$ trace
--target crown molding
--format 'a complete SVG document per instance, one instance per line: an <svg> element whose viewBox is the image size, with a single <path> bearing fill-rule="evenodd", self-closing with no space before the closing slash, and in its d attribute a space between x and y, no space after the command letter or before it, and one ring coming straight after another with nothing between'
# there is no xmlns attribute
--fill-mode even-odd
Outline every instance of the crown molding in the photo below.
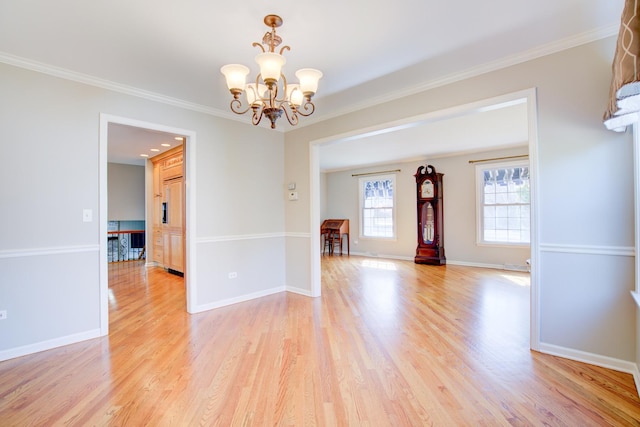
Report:
<svg viewBox="0 0 640 427"><path fill-rule="evenodd" d="M298 128L306 126L411 95L515 65L618 34L619 25L612 25L583 33L551 43L456 73L407 87L340 108L334 109L330 112L306 119L303 123L298 123ZM10 65L101 88L177 107L243 123L248 123L241 117L218 109L126 85L89 75L20 57L0 51L0 62ZM277 129L282 132L286 132L295 128Z"/></svg>
<svg viewBox="0 0 640 427"><path fill-rule="evenodd" d="M171 97L158 93L122 84L108 80L43 63L3 52L0 52L0 62L10 65L68 80L145 99L178 107L211 115L228 119L237 119L229 113L207 106Z"/></svg>
<svg viewBox="0 0 640 427"><path fill-rule="evenodd" d="M364 109L436 88L519 64L553 54L618 34L619 24L603 27L550 43L513 55L509 56L442 77L423 82L419 84L388 92L380 96L368 98L358 103L351 104L342 108L337 108L328 113L307 119L304 124L308 125L338 117Z"/></svg>

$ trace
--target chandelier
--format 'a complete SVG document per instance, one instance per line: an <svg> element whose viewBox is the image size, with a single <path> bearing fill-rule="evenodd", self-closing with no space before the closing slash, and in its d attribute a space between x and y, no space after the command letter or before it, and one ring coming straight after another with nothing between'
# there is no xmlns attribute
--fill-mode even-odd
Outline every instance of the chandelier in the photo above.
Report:
<svg viewBox="0 0 640 427"><path fill-rule="evenodd" d="M282 54L284 50L290 50L290 46L283 46L277 54L274 50L282 43L282 38L276 34L276 29L282 25L282 19L276 15L267 15L264 19L264 23L272 29L263 36L262 43L255 42L251 45L258 47L263 51L254 58L260 68L260 72L256 77L255 82L246 84L246 77L250 71L248 67L238 64L230 64L222 67L221 71L226 78L226 83L233 97L229 107L235 114L243 114L252 109L252 125L258 125L264 116L268 117L271 123L271 128L275 129L277 120L284 114L291 125L297 125L299 116L309 116L314 112L315 107L311 100L317 89L319 79L323 76L320 71L308 68L298 70L295 74L299 82L289 84L281 69L287 61ZM239 97L246 92L246 105Z"/></svg>

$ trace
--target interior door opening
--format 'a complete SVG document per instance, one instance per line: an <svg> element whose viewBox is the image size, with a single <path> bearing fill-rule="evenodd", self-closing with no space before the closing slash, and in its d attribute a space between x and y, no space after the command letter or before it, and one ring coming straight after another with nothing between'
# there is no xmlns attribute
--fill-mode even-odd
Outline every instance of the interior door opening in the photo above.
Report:
<svg viewBox="0 0 640 427"><path fill-rule="evenodd" d="M101 335L108 335L108 270L106 250L107 246L108 198L108 180L107 173L110 143L110 129L112 135L116 133L111 126L127 126L141 132L169 137L174 141L174 145L179 143L173 138L180 136L184 152L184 182L182 199L184 208L181 220L184 232L181 236L172 239L173 246L181 248L180 263L184 276L186 292L186 311L194 312L195 291L194 281L190 274L196 254L194 231L195 219L194 199L195 189L195 176L192 172L195 167L195 160L193 155L195 151L196 135L193 131L121 117L101 114L100 119L100 160L99 164L100 178L99 194L100 212L99 216L100 226L100 327ZM145 174L145 195L146 242L152 239L151 227L152 219L149 207L153 196L148 189L152 187L152 168L147 166ZM135 156L140 156L140 147L132 143ZM157 218L160 220L161 212Z"/></svg>

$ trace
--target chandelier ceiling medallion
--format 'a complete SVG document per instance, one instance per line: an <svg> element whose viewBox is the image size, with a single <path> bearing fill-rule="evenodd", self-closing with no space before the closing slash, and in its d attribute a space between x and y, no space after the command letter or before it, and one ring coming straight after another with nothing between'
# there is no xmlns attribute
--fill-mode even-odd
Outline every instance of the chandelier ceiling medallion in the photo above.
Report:
<svg viewBox="0 0 640 427"><path fill-rule="evenodd" d="M230 64L222 67L221 71L226 78L226 83L233 97L229 107L235 114L243 114L252 109L252 123L258 126L263 116L268 117L271 123L271 128L275 129L277 119L284 114L291 125L297 125L299 115L307 117L314 112L315 107L311 100L317 89L319 80L322 76L322 72L309 68L300 69L295 74L299 82L289 84L281 69L287 61L282 54L284 50L290 50L289 46L283 46L277 53L273 50L282 43L282 38L276 34L276 29L282 25L283 19L276 15L267 15L263 21L272 30L265 33L261 43L255 42L251 45L261 48L262 52L257 55L255 59L260 68L260 72L253 83L246 84L246 77L250 71L248 67L238 64ZM246 92L246 105L239 97Z"/></svg>

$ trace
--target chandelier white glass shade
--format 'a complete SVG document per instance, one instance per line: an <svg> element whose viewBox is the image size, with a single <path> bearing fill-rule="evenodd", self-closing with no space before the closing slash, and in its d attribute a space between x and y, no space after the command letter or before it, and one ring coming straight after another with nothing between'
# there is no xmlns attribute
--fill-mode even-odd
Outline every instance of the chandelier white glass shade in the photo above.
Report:
<svg viewBox="0 0 640 427"><path fill-rule="evenodd" d="M290 50L290 46L283 46L278 53L273 50L282 43L282 38L276 34L276 28L282 25L282 19L276 15L267 15L264 19L264 23L272 29L263 36L262 43L253 42L253 46L259 47L263 52L254 57L261 71L256 77L254 83L246 83L246 78L250 71L248 67L238 64L231 64L223 66L220 71L225 75L227 85L233 97L230 107L235 114L243 114L252 110L252 123L257 126L265 115L271 121L271 128L275 129L277 119L284 114L290 124L295 126L298 122L298 116L309 116L315 111L315 107L311 100L318 88L318 82L322 75L320 71L309 68L300 69L295 74L299 83L288 83L282 71L287 59L282 54L284 50ZM245 93L246 103L240 96Z"/></svg>

